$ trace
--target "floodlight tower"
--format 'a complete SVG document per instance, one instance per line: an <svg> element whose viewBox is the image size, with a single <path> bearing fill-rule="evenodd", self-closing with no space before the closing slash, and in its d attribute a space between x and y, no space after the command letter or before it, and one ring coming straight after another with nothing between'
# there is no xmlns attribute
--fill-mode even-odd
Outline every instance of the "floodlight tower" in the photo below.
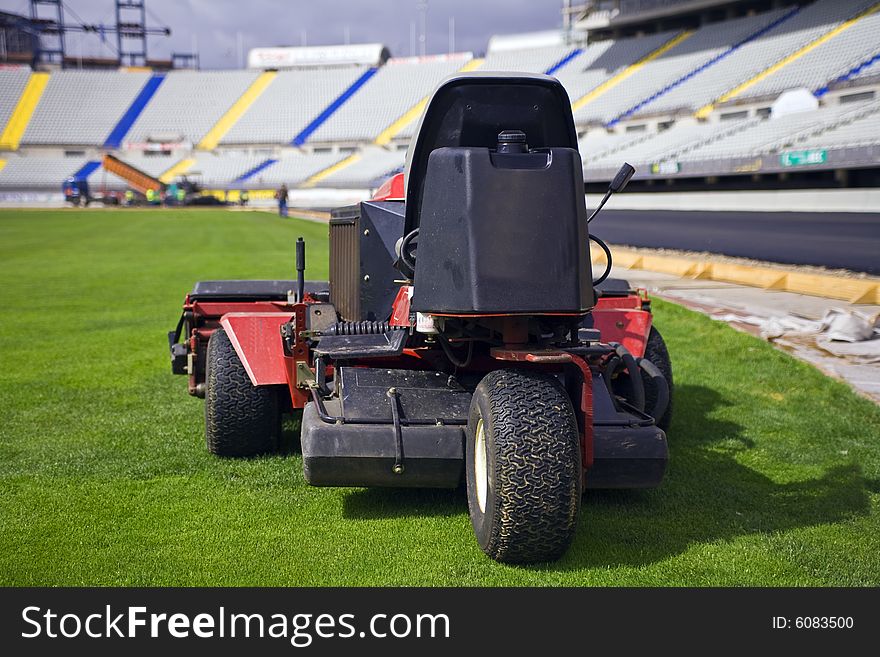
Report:
<svg viewBox="0 0 880 657"><path fill-rule="evenodd" d="M117 48L120 65L135 66L145 66L147 62L147 46L146 9L144 0L116 0Z"/></svg>
<svg viewBox="0 0 880 657"><path fill-rule="evenodd" d="M46 64L63 66L65 54L65 30L62 0L30 0L30 16L32 23L39 28L34 53L34 66L41 64Z"/></svg>

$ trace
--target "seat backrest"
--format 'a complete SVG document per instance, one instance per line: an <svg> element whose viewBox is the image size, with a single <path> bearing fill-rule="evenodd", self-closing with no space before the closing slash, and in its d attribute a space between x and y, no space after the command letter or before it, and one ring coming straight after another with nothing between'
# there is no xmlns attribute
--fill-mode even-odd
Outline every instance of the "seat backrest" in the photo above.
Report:
<svg viewBox="0 0 880 657"><path fill-rule="evenodd" d="M406 202L405 234L419 226L422 198L429 157L434 150L444 147L473 147L496 148L499 132L512 128L526 132L530 148L562 147L578 150L577 138L569 97L560 82L551 76L523 73L472 72L452 76L443 81L434 92L421 118L407 154L406 169Z"/></svg>

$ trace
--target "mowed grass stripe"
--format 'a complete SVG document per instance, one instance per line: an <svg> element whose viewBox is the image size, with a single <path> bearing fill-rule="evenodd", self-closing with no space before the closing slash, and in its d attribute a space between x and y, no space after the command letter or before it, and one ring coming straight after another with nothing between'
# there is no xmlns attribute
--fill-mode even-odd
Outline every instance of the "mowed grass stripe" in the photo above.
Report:
<svg viewBox="0 0 880 657"><path fill-rule="evenodd" d="M656 302L656 322L668 341L676 372L676 414L670 434L672 457L667 481L655 491L588 492L574 548L558 563L529 568L502 566L484 558L473 537L462 492L309 488L303 481L300 457L290 454L236 462L209 457L203 445L202 401L186 396L184 378L170 375L165 334L176 322L182 297L198 278L292 278L294 240L301 234L308 240L308 278L327 277L327 226L260 213L234 213L217 210L0 211L0 400L0 585L872 585L880 582L880 410L845 387L758 340L674 305Z"/></svg>

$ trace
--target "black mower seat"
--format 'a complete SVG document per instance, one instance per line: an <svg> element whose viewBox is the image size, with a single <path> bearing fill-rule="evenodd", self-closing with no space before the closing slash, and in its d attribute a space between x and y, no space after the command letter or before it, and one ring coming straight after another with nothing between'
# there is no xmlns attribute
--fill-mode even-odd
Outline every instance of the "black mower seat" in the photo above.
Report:
<svg viewBox="0 0 880 657"><path fill-rule="evenodd" d="M218 281L200 281L195 284L190 294L191 300L218 300L222 299L249 300L287 300L288 292L296 289L296 281L290 280L220 280ZM324 281L305 281L305 291L312 294L329 291L329 284Z"/></svg>
<svg viewBox="0 0 880 657"><path fill-rule="evenodd" d="M595 286L596 291L599 296L627 296L632 290L630 283L624 279L609 278Z"/></svg>

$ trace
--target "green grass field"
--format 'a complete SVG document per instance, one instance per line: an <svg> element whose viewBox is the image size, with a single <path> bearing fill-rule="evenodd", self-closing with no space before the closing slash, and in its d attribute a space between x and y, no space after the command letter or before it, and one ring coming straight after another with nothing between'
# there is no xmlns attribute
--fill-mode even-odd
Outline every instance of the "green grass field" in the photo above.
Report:
<svg viewBox="0 0 880 657"><path fill-rule="evenodd" d="M561 562L538 567L507 567L482 555L471 532L463 492L316 488L304 484L300 460L295 454L232 462L211 457L203 445L203 401L187 396L184 378L170 375L165 334L176 322L182 297L196 280L215 278L292 278L294 240L300 234L309 242L309 278L326 277L326 226L264 214L217 211L1 211L0 224L0 585L722 585L809 585L875 586L880 584L880 409L809 367L759 341L680 307L656 302L656 321L668 341L676 373L676 415L670 432L671 462L666 482L655 491L587 493L576 543Z"/></svg>

